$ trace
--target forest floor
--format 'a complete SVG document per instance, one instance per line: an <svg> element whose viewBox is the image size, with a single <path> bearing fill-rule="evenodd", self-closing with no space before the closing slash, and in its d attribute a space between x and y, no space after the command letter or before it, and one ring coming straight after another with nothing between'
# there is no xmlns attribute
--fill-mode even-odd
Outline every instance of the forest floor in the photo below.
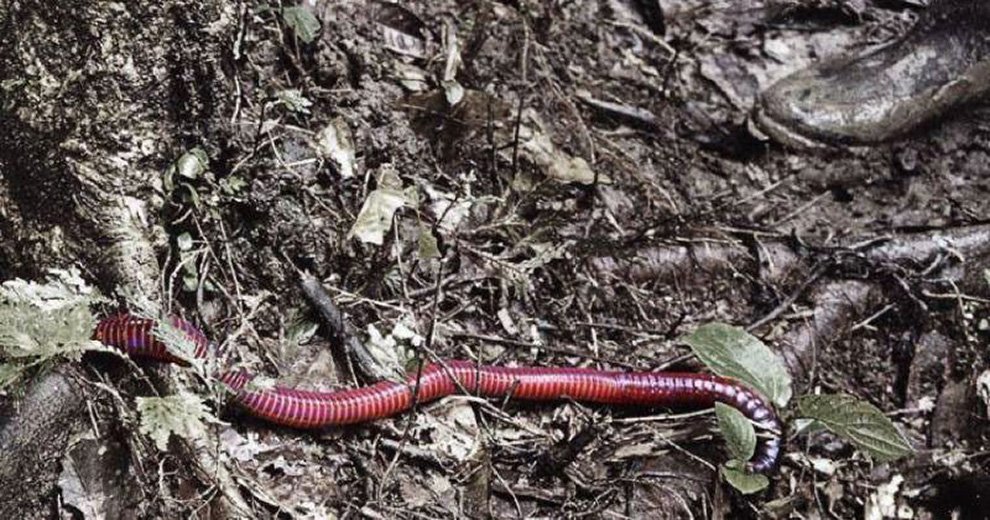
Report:
<svg viewBox="0 0 990 520"><path fill-rule="evenodd" d="M309 43L304 22L274 9L248 10L239 25L229 90L237 95L228 142L202 142L190 133L184 161L169 173L161 191L167 244L161 250L165 295L249 364L286 384L321 390L361 384L333 349L297 282L300 270L315 274L351 323L358 338L385 367L400 370L416 357L466 358L496 364L691 371L703 368L679 339L705 323L724 322L746 327L789 362L797 393L848 393L870 402L891 417L917 451L905 460L879 464L827 432L789 440L782 468L765 492L743 496L719 478L717 467L726 457L713 415L617 409L573 403L517 404L453 397L390 420L315 433L273 428L225 408L215 434L254 510L291 517L392 518L496 517L689 518L942 518L951 512L978 519L990 500L987 404L979 398L989 354L986 217L990 209L990 108L972 107L893 144L810 153L790 150L755 136L747 122L759 91L815 60L889 41L909 28L919 9L908 1L817 0L809 2L666 0L661 15L649 1L605 0L598 2L328 2L307 9L321 24ZM144 463L146 485L168 480L171 458ZM199 495L176 490L194 507Z"/></svg>

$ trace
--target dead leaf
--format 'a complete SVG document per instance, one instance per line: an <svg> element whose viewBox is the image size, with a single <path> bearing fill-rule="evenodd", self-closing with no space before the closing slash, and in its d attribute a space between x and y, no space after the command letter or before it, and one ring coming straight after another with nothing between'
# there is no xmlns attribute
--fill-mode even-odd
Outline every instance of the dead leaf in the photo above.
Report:
<svg viewBox="0 0 990 520"><path fill-rule="evenodd" d="M363 242L382 246L384 242L384 235L391 227L393 216L398 209L404 206L415 206L415 201L410 193L402 188L401 181L389 166L384 169L379 179L378 188L368 194L351 229L348 234L348 238L357 238Z"/></svg>
<svg viewBox="0 0 990 520"><path fill-rule="evenodd" d="M426 38L429 34L425 24L414 12L397 3L381 1L372 3L372 16L378 24L380 32L385 48L397 53L422 59L429 54L429 43Z"/></svg>
<svg viewBox="0 0 990 520"><path fill-rule="evenodd" d="M541 169L547 177L562 182L574 182L588 185L596 182L606 184L611 182L610 178L603 174L597 175L583 158L571 156L558 148L547 135L538 129L529 129L530 137L521 144L520 151L523 157Z"/></svg>
<svg viewBox="0 0 990 520"><path fill-rule="evenodd" d="M338 174L345 179L353 177L356 171L356 154L352 134L345 121L341 118L334 118L317 136L316 151L322 157L330 160L336 165Z"/></svg>

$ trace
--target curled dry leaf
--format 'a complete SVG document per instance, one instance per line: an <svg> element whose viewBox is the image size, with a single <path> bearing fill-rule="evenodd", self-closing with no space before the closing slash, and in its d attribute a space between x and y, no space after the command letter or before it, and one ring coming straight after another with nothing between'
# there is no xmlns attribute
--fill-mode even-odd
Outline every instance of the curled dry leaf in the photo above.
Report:
<svg viewBox="0 0 990 520"><path fill-rule="evenodd" d="M427 74L422 68L396 60L393 66L394 69L392 75L407 91L416 93L426 91L429 86Z"/></svg>
<svg viewBox="0 0 990 520"><path fill-rule="evenodd" d="M565 183L574 182L587 185L595 183L610 183L611 179L605 175L597 175L583 158L571 156L558 148L549 137L537 129L531 129L527 140L522 143L520 150L521 155L540 168L547 177Z"/></svg>

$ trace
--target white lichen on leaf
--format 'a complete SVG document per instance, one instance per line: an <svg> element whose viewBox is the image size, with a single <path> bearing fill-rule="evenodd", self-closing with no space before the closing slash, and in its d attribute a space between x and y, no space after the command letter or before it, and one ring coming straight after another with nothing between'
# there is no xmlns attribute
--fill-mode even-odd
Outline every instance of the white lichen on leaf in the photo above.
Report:
<svg viewBox="0 0 990 520"><path fill-rule="evenodd" d="M199 439L206 435L206 422L219 423L210 413L205 404L197 395L186 392L181 392L177 394L163 397L137 397L137 406L140 416L139 430L153 440L159 450L166 452L170 435L174 434L179 437L191 440Z"/></svg>
<svg viewBox="0 0 990 520"><path fill-rule="evenodd" d="M309 108L313 105L312 101L305 97L300 89L286 89L276 93L277 102L283 105L291 111L303 114L310 114Z"/></svg>

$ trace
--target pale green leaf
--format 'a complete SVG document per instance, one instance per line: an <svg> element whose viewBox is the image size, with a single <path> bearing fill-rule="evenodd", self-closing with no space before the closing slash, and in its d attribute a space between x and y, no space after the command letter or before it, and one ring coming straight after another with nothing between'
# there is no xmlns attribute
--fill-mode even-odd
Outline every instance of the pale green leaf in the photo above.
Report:
<svg viewBox="0 0 990 520"><path fill-rule="evenodd" d="M418 243L418 254L419 258L425 260L439 258L441 257L438 246L437 240L429 228L423 227L420 231Z"/></svg>
<svg viewBox="0 0 990 520"><path fill-rule="evenodd" d="M179 186L184 189L182 193L185 200L189 202L193 207L199 209L201 206L201 199L199 194L197 190L191 185L182 181Z"/></svg>
<svg viewBox="0 0 990 520"><path fill-rule="evenodd" d="M733 458L741 460L750 460L753 456L756 446L756 435L753 425L741 412L730 406L720 403L715 403L715 409L720 431L725 439L729 453Z"/></svg>
<svg viewBox="0 0 990 520"><path fill-rule="evenodd" d="M733 460L720 468L722 474L726 481L735 489L744 494L752 494L767 488L769 484L768 478L761 474L750 473L738 468L743 467L741 462Z"/></svg>
<svg viewBox="0 0 990 520"><path fill-rule="evenodd" d="M187 232L184 232L179 235L176 238L177 245L180 251L188 251L192 248L193 242L191 235Z"/></svg>
<svg viewBox="0 0 990 520"><path fill-rule="evenodd" d="M444 90L445 96L448 106L453 107L457 105L465 96L465 90L463 86L455 80L444 81L442 85Z"/></svg>
<svg viewBox="0 0 990 520"><path fill-rule="evenodd" d="M190 179L196 179L208 168L209 160L205 151L200 148L196 147L181 156L176 163L175 170L180 176Z"/></svg>
<svg viewBox="0 0 990 520"><path fill-rule="evenodd" d="M396 338L391 334L383 334L372 324L367 325L368 339L365 343L365 347L371 354L373 358L381 362L382 366L395 367L401 366L400 354L402 349L399 346Z"/></svg>
<svg viewBox="0 0 990 520"><path fill-rule="evenodd" d="M192 293L192 292L196 292L199 286L199 281L198 276L195 270L189 269L184 269L182 274L183 288L184 291Z"/></svg>
<svg viewBox="0 0 990 520"><path fill-rule="evenodd" d="M791 378L780 356L773 352L761 341L740 328L721 323L710 323L702 326L682 339L704 363L717 374L736 379L753 387L779 407L784 407L792 396Z"/></svg>
<svg viewBox="0 0 990 520"><path fill-rule="evenodd" d="M28 304L45 311L94 303L98 297L95 292L81 277L79 270L75 268L65 269L50 269L45 283L18 279L6 281L0 287L0 301L13 304L22 303Z"/></svg>
<svg viewBox="0 0 990 520"><path fill-rule="evenodd" d="M315 334L318 328L318 324L308 320L303 319L299 319L290 324L286 331L286 340L290 343L298 345L304 344L310 341Z"/></svg>
<svg viewBox="0 0 990 520"><path fill-rule="evenodd" d="M206 429L205 422L218 422L209 412L205 404L199 397L194 394L185 392L163 397L137 397L137 407L140 414L140 423L139 430L153 440L159 450L166 452L170 435L174 434L182 438L193 440L205 437Z"/></svg>
<svg viewBox="0 0 990 520"><path fill-rule="evenodd" d="M321 27L319 22L310 10L301 6L285 7L282 11L283 20L294 32L302 41L308 44L313 42L319 32Z"/></svg>
<svg viewBox="0 0 990 520"><path fill-rule="evenodd" d="M236 195L245 189L248 185L247 181L243 178L239 176L234 175L221 179L220 184L222 190L227 194L232 195Z"/></svg>
<svg viewBox="0 0 990 520"><path fill-rule="evenodd" d="M277 387L274 380L266 376L256 376L247 382L244 388L245 391L254 392L260 392L272 390Z"/></svg>
<svg viewBox="0 0 990 520"><path fill-rule="evenodd" d="M791 431L791 435L795 436L804 435L809 435L823 431L827 429L822 423L814 419L806 418L799 418L792 421L789 428Z"/></svg>
<svg viewBox="0 0 990 520"><path fill-rule="evenodd" d="M93 290L84 283L77 270L52 270L46 282L42 283L17 279L6 282L0 288L0 357L20 360L26 364L37 364L59 356L75 360L81 357L83 352L100 346L91 338L96 322L88 307L99 299Z"/></svg>
<svg viewBox="0 0 990 520"><path fill-rule="evenodd" d="M174 325L170 318L158 318L153 329L153 334L155 338L162 342L168 352L172 355L182 360L190 365L200 373L205 373L204 368L204 359L196 357L197 343L189 334Z"/></svg>
<svg viewBox="0 0 990 520"><path fill-rule="evenodd" d="M906 438L899 432L890 419L874 406L867 402L846 394L803 395L798 401L798 412L803 417L814 419L836 434L848 440L880 461L894 460L910 454L913 450Z"/></svg>
<svg viewBox="0 0 990 520"><path fill-rule="evenodd" d="M199 257L198 253L187 251L180 251L180 258L181 272L183 284L183 289L188 292L195 292L199 286L199 277L197 263ZM148 314L148 317L153 318L157 317L158 313Z"/></svg>

